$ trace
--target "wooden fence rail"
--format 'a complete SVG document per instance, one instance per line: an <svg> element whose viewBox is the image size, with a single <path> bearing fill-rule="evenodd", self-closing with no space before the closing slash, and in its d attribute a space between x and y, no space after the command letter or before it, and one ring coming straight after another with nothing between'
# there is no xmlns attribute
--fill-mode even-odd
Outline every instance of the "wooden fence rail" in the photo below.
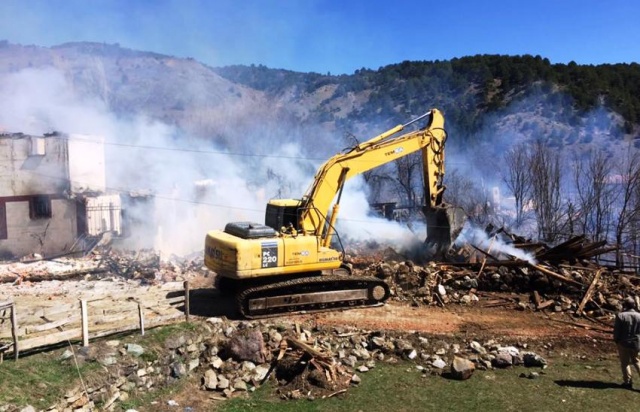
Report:
<svg viewBox="0 0 640 412"><path fill-rule="evenodd" d="M175 322L189 317L188 282L173 282L155 286L141 286L116 292L95 290L65 299L46 299L23 301L19 297L9 302L0 302L0 360L3 352L12 352L17 360L20 351L49 346L63 342L80 340L84 346L89 345L89 339L126 331L139 330L143 335L145 329Z"/></svg>

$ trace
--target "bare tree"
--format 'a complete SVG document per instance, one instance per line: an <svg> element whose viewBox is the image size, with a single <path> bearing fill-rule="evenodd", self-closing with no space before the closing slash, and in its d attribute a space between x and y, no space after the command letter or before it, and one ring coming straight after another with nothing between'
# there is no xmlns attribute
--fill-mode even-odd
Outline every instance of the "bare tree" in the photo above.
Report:
<svg viewBox="0 0 640 412"><path fill-rule="evenodd" d="M623 267L622 246L624 241L623 237L626 229L631 229L630 238L632 244L638 242L632 242L638 238L634 231L638 226L640 218L640 154L630 150L626 158L622 164L618 169L617 182L613 182L618 192L617 215L617 221L615 229L615 238L618 248L616 255L616 266ZM636 251L634 246L634 256Z"/></svg>
<svg viewBox="0 0 640 412"><path fill-rule="evenodd" d="M480 225L484 225L490 222L493 217L493 209L486 191L477 184L479 183L464 175L458 169L450 169L446 177L446 189L444 196L449 204L462 208L471 221Z"/></svg>
<svg viewBox="0 0 640 412"><path fill-rule="evenodd" d="M532 184L531 197L534 204L534 208L538 230L538 237L543 240L549 242L553 242L558 239L564 213L562 209L561 186L562 174L560 158L559 154L548 147L541 141L537 141L534 145L529 160L529 169L531 173Z"/></svg>
<svg viewBox="0 0 640 412"><path fill-rule="evenodd" d="M577 200L580 218L579 222L584 233L592 237L594 241L607 240L612 218L612 207L615 195L610 180L612 169L611 161L603 151L588 152L585 159L575 158L574 165L574 182L577 194Z"/></svg>
<svg viewBox="0 0 640 412"><path fill-rule="evenodd" d="M422 158L420 153L414 153L398 159L394 162L396 166L396 181L400 198L406 198L408 207L412 208L419 205L419 199L421 198L422 192L419 188L421 183L423 163Z"/></svg>
<svg viewBox="0 0 640 412"><path fill-rule="evenodd" d="M514 197L515 201L516 214L514 223L515 227L519 227L524 223L525 217L525 204L530 196L532 185L531 174L529 168L529 153L525 144L520 144L506 151L504 158L507 170L503 172L503 180L505 184Z"/></svg>

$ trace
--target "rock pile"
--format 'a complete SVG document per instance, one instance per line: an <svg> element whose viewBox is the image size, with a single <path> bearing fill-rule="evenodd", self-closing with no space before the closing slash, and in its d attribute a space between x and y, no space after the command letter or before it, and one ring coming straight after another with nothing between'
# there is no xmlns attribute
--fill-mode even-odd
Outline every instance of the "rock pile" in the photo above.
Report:
<svg viewBox="0 0 640 412"><path fill-rule="evenodd" d="M468 379L477 368L481 370L519 366L546 367L546 362L541 356L527 350L527 344L504 345L494 340L481 343L477 341L449 341L416 333L365 331L352 328L321 328L280 321L276 324L262 322L229 321L223 318L212 318L190 330L181 330L164 339L161 350L156 346L145 347L145 343L126 343L120 340L102 341L73 351L65 349L60 356L60 362L73 363L96 362L103 366L105 374L68 390L63 399L50 407L50 411L76 410L81 411L112 409L136 395L162 388L188 376L199 377L201 390L218 393L220 397L231 397L252 391L270 379L274 384L278 395L284 399L315 399L336 396L359 384L368 372L382 363L408 362L416 373L427 375L440 375L455 379Z"/></svg>

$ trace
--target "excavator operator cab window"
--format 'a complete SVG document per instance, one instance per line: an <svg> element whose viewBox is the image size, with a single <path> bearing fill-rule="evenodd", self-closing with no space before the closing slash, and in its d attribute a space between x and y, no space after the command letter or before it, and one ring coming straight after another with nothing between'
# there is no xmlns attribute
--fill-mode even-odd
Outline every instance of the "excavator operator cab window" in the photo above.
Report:
<svg viewBox="0 0 640 412"><path fill-rule="evenodd" d="M265 219L265 225L269 226L278 231L283 227L290 227L291 224L296 230L299 230L298 225L298 206L280 206L269 204L267 204Z"/></svg>

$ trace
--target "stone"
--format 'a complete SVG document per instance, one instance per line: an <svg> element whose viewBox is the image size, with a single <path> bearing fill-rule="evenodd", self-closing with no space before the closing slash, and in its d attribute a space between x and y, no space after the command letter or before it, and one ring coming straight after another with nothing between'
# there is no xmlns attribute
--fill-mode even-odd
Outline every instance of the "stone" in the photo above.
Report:
<svg viewBox="0 0 640 412"><path fill-rule="evenodd" d="M237 361L250 361L259 364L266 363L267 353L262 333L257 330L243 330L236 333L234 333L226 343L226 353Z"/></svg>
<svg viewBox="0 0 640 412"><path fill-rule="evenodd" d="M453 361L451 365L451 375L454 379L463 380L469 379L472 375L475 369L474 363L467 359L455 355Z"/></svg>
<svg viewBox="0 0 640 412"><path fill-rule="evenodd" d="M200 362L198 358L194 358L196 359L191 359L188 363L188 371L191 371L197 368L200 364Z"/></svg>
<svg viewBox="0 0 640 412"><path fill-rule="evenodd" d="M259 382L261 382L266 376L269 371L269 367L259 365L255 367L252 372L252 378Z"/></svg>
<svg viewBox="0 0 640 412"><path fill-rule="evenodd" d="M492 365L497 368L505 368L509 367L513 365L513 357L510 353L506 352L499 352L496 356L492 361Z"/></svg>
<svg viewBox="0 0 640 412"><path fill-rule="evenodd" d="M353 374L355 375L352 375L351 380L350 380L352 384L357 384L361 383L361 379L357 374Z"/></svg>
<svg viewBox="0 0 640 412"><path fill-rule="evenodd" d="M71 350L67 349L59 356L58 360L65 360L69 359L74 356L73 352Z"/></svg>
<svg viewBox="0 0 640 412"><path fill-rule="evenodd" d="M212 359L210 363L215 369L219 369L223 366L224 362L221 358L217 357L216 357Z"/></svg>
<svg viewBox="0 0 640 412"><path fill-rule="evenodd" d="M113 365L117 363L117 359L115 355L109 354L105 354L107 355L102 355L97 358L97 362L104 366L108 366Z"/></svg>
<svg viewBox="0 0 640 412"><path fill-rule="evenodd" d="M218 384L218 379L217 375L215 371L211 369L209 369L205 371L205 372L203 380L203 386L208 390L214 390L217 388Z"/></svg>
<svg viewBox="0 0 640 412"><path fill-rule="evenodd" d="M440 359L437 359L432 362L432 366L438 369L444 369L447 365L447 364L444 360Z"/></svg>
<svg viewBox="0 0 640 412"><path fill-rule="evenodd" d="M242 371L247 372L254 370L256 367L256 366L253 362L247 361L243 361L245 362L242 362L240 367Z"/></svg>
<svg viewBox="0 0 640 412"><path fill-rule="evenodd" d="M281 341L282 341L282 335L276 330L271 330L269 333L269 337L270 341L278 343Z"/></svg>
<svg viewBox="0 0 640 412"><path fill-rule="evenodd" d="M512 356L517 356L521 353L520 352L517 347L512 346L509 346L505 347L498 347L497 351L500 352L506 352L510 354Z"/></svg>
<svg viewBox="0 0 640 412"><path fill-rule="evenodd" d="M392 267L389 264L385 263L381 263L378 267L376 273L376 277L380 278L381 279L386 279L392 276L394 272Z"/></svg>
<svg viewBox="0 0 640 412"><path fill-rule="evenodd" d="M180 378L184 376L188 373L187 368L185 364L179 361L176 361L170 365L171 371L171 376L176 378Z"/></svg>
<svg viewBox="0 0 640 412"><path fill-rule="evenodd" d="M230 383L228 379L223 375L218 375L218 384L217 388L223 390L228 389L230 385Z"/></svg>
<svg viewBox="0 0 640 412"><path fill-rule="evenodd" d="M364 365L362 365L357 368L358 372L364 373L369 371L369 368Z"/></svg>
<svg viewBox="0 0 640 412"><path fill-rule="evenodd" d="M118 340L109 340L105 342L105 345L112 348L116 348L120 345L120 341Z"/></svg>
<svg viewBox="0 0 640 412"><path fill-rule="evenodd" d="M27 405L27 406L21 409L20 408L20 412L36 412L36 410L33 406L29 405Z"/></svg>
<svg viewBox="0 0 640 412"><path fill-rule="evenodd" d="M386 341L383 337L377 336L376 336L371 339L371 342L374 348L383 348L385 345Z"/></svg>
<svg viewBox="0 0 640 412"><path fill-rule="evenodd" d="M413 349L406 354L406 355L408 359L412 360L416 358L417 356L417 351L414 349Z"/></svg>
<svg viewBox="0 0 640 412"><path fill-rule="evenodd" d="M356 349L352 350L353 355L354 355L359 359L363 360L367 360L371 358L371 356L367 349L362 348L358 348L360 349Z"/></svg>
<svg viewBox="0 0 640 412"><path fill-rule="evenodd" d="M222 318L218 317L211 317L206 319L206 322L210 324L215 325L223 324L224 322L224 320Z"/></svg>
<svg viewBox="0 0 640 412"><path fill-rule="evenodd" d="M528 353L523 353L523 362L525 367L546 367L547 363L545 359L538 355L532 352L526 352Z"/></svg>
<svg viewBox="0 0 640 412"><path fill-rule="evenodd" d="M168 337L165 341L165 348L172 350L174 350L186 344L186 337L182 335L178 336L174 336Z"/></svg>
<svg viewBox="0 0 640 412"><path fill-rule="evenodd" d="M239 378L237 379L235 379L233 383L233 389L239 391L247 391L248 388L246 382Z"/></svg>
<svg viewBox="0 0 640 412"><path fill-rule="evenodd" d="M354 367L357 362L357 358L355 356L351 355L341 360L343 364L352 367Z"/></svg>
<svg viewBox="0 0 640 412"><path fill-rule="evenodd" d="M478 342L476 341L472 341L469 345L470 349L474 352L478 354L486 354L487 352L485 348Z"/></svg>
<svg viewBox="0 0 640 412"><path fill-rule="evenodd" d="M127 353L135 357L137 357L141 356L144 352L144 348L141 346L137 344L127 344L126 347Z"/></svg>

